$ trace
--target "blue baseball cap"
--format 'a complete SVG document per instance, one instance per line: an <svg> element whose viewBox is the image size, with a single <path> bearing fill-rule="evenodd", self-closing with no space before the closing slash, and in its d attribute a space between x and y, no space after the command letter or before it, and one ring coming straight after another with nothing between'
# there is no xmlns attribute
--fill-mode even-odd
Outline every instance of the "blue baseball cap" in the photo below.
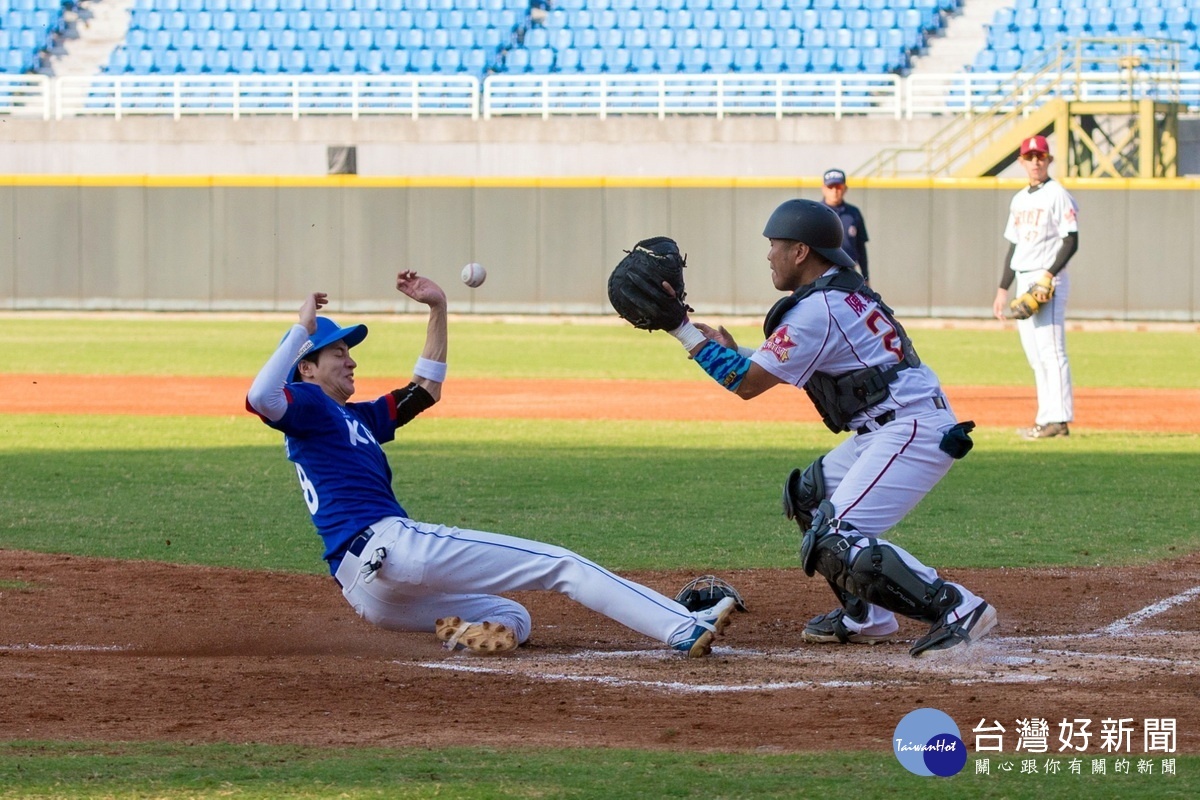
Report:
<svg viewBox="0 0 1200 800"><path fill-rule="evenodd" d="M823 184L827 187L837 185L845 185L846 181L846 177L844 171L837 169L830 169L823 174Z"/></svg>
<svg viewBox="0 0 1200 800"><path fill-rule="evenodd" d="M364 324L358 324L344 328L328 317L316 316L317 330L310 335L293 363L291 378L293 382L299 380L298 364L304 357L338 341L345 341L347 347L352 347L360 343L367 337L368 329Z"/></svg>

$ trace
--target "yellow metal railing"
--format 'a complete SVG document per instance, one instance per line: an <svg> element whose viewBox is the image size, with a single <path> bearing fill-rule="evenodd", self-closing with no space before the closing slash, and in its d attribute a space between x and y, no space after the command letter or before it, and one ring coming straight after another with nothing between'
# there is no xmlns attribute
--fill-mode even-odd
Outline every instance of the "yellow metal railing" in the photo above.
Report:
<svg viewBox="0 0 1200 800"><path fill-rule="evenodd" d="M887 149L879 152L856 170L855 174L869 176L948 176L1046 104L1058 100L1070 101L1095 99L1133 102L1149 97L1163 103L1178 103L1181 95L1179 40L1124 37L1082 37L1068 39L1012 75L1011 85L991 90L977 98L968 87L964 110L920 147Z"/></svg>

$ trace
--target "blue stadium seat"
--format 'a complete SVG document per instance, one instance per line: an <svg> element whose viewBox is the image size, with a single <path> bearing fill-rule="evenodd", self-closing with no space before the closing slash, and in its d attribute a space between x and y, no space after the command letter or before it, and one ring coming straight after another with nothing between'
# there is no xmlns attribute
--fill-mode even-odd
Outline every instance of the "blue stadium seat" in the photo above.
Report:
<svg viewBox="0 0 1200 800"><path fill-rule="evenodd" d="M526 46L529 51L529 71L538 74L551 73L555 63L555 51L547 46L530 44L527 35ZM439 71L447 71L441 68L439 63Z"/></svg>
<svg viewBox="0 0 1200 800"><path fill-rule="evenodd" d="M558 51L555 57L554 65L554 69L559 72L569 74L573 74L579 72L581 57L581 51L571 46Z"/></svg>
<svg viewBox="0 0 1200 800"><path fill-rule="evenodd" d="M776 47L778 39L775 30L768 28L750 30L750 46L758 50L766 50ZM799 32L793 30L796 36L796 43L800 42Z"/></svg>
<svg viewBox="0 0 1200 800"><path fill-rule="evenodd" d="M728 73L732 71L734 59L734 51L728 47L711 48L705 51L705 59L709 71L716 73Z"/></svg>
<svg viewBox="0 0 1200 800"><path fill-rule="evenodd" d="M861 71L863 66L863 55L860 49L852 47L842 48L837 50L835 56L834 67L836 71L853 73Z"/></svg>
<svg viewBox="0 0 1200 800"><path fill-rule="evenodd" d="M527 71L529 60L529 52L521 48L511 49L506 55L505 60L504 67L507 72L515 74L521 74Z"/></svg>
<svg viewBox="0 0 1200 800"><path fill-rule="evenodd" d="M463 54L462 67L464 71L477 75L481 75L488 68L489 56L488 51L478 47L466 50Z"/></svg>
<svg viewBox="0 0 1200 800"><path fill-rule="evenodd" d="M705 71L708 67L706 56L707 50L704 48L697 48L687 50L683 52L683 62L681 66L681 71L691 73L697 73Z"/></svg>
<svg viewBox="0 0 1200 800"><path fill-rule="evenodd" d="M383 66L386 71L390 73L401 73L407 71L410 65L409 52L403 49L397 49L395 50L388 50L383 52Z"/></svg>
<svg viewBox="0 0 1200 800"><path fill-rule="evenodd" d="M805 48L798 48L784 53L784 67L786 71L791 72L802 73L811 71L811 52Z"/></svg>
<svg viewBox="0 0 1200 800"><path fill-rule="evenodd" d="M738 28L730 31L726 38L726 46L734 50L741 50L750 47L750 31L744 28Z"/></svg>
<svg viewBox="0 0 1200 800"><path fill-rule="evenodd" d="M972 62L971 69L974 72L987 72L995 69L997 60L997 55L995 51L984 48L978 51Z"/></svg>
<svg viewBox="0 0 1200 800"><path fill-rule="evenodd" d="M422 74L428 74L433 72L435 68L435 56L434 51L427 49L420 49L422 50L411 51L409 55L409 71L416 72ZM514 53L519 53L523 55L527 66L528 60L528 51L522 49L511 51L510 56Z"/></svg>
<svg viewBox="0 0 1200 800"><path fill-rule="evenodd" d="M725 46L726 42L726 32L719 28L700 30L700 46L707 49L713 49Z"/></svg>
<svg viewBox="0 0 1200 800"><path fill-rule="evenodd" d="M781 73L784 69L784 50L773 47L759 52L759 69L765 73Z"/></svg>
<svg viewBox="0 0 1200 800"><path fill-rule="evenodd" d="M996 52L996 58L995 71L1000 72L1014 72L1020 69L1022 62L1022 57L1020 51L1014 49Z"/></svg>
<svg viewBox="0 0 1200 800"><path fill-rule="evenodd" d="M129 71L129 53L124 47L118 46L112 50L103 72L110 74L119 74ZM4 48L0 48L4 51L6 56L4 63L0 68L0 72L19 72L24 70L22 65L12 70L9 66L9 59L15 52L19 60L21 56L21 51L7 50L7 39Z"/></svg>
<svg viewBox="0 0 1200 800"><path fill-rule="evenodd" d="M654 51L655 59L658 71L670 74L681 72L683 68L683 51L678 48L667 48Z"/></svg>
<svg viewBox="0 0 1200 800"><path fill-rule="evenodd" d="M385 71L383 65L383 55L381 51L374 49L370 49L365 51L359 51L359 71L374 75L383 73Z"/></svg>
<svg viewBox="0 0 1200 800"><path fill-rule="evenodd" d="M603 71L604 67L604 51L598 47L581 50L579 68L580 72L589 73L599 73Z"/></svg>
<svg viewBox="0 0 1200 800"><path fill-rule="evenodd" d="M332 68L334 72L341 74L358 72L359 68L359 56L357 51L353 49L332 50Z"/></svg>
<svg viewBox="0 0 1200 800"><path fill-rule="evenodd" d="M760 61L758 49L750 47L739 49L734 52L733 67L734 71L741 73L757 72L760 67Z"/></svg>
<svg viewBox="0 0 1200 800"><path fill-rule="evenodd" d="M623 74L629 72L632 61L632 56L631 51L623 47L609 48L602 50L604 54L604 67L605 71L616 74Z"/></svg>
<svg viewBox="0 0 1200 800"><path fill-rule="evenodd" d="M163 74L174 74L178 72L180 68L179 53L174 50L163 50L151 51L153 54L153 72Z"/></svg>
<svg viewBox="0 0 1200 800"><path fill-rule="evenodd" d="M308 72L309 68L305 51L300 49L288 49L281 52L281 71L292 74Z"/></svg>
<svg viewBox="0 0 1200 800"><path fill-rule="evenodd" d="M657 63L655 59L655 51L647 47L632 51L633 60L630 67L631 71L638 73L648 73L656 71L657 67Z"/></svg>
<svg viewBox="0 0 1200 800"><path fill-rule="evenodd" d="M830 73L835 71L837 56L838 51L828 48L821 48L811 52L810 71L816 73Z"/></svg>

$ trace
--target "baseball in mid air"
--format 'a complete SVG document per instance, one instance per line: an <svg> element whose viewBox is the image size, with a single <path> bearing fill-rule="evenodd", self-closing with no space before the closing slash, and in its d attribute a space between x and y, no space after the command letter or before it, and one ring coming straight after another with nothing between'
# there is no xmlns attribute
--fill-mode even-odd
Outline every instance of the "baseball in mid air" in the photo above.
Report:
<svg viewBox="0 0 1200 800"><path fill-rule="evenodd" d="M481 264L472 262L464 266L462 270L461 277L462 281L468 286L472 288L476 288L482 285L486 279L487 275L485 268Z"/></svg>

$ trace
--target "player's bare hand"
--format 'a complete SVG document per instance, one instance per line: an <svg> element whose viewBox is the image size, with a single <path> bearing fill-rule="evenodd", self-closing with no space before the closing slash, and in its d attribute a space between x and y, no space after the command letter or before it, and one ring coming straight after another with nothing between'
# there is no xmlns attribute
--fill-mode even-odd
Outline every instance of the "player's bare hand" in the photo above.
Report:
<svg viewBox="0 0 1200 800"><path fill-rule="evenodd" d="M418 275L417 271L409 270L399 272L396 281L396 288L402 293L419 303L432 307L445 307L447 301L445 293L439 285L429 278Z"/></svg>
<svg viewBox="0 0 1200 800"><path fill-rule="evenodd" d="M998 290L994 300L992 309L994 317L1000 320L1006 320L1005 312L1007 305L1007 291L1003 289Z"/></svg>
<svg viewBox="0 0 1200 800"><path fill-rule="evenodd" d="M328 297L327 293L321 292L314 292L306 298L299 311L299 324L303 325L310 335L316 332L317 328L316 319L317 311L328 303Z"/></svg>
<svg viewBox="0 0 1200 800"><path fill-rule="evenodd" d="M703 323L696 322L695 325L705 336L709 340L714 341L720 345L727 348L737 350L737 344L733 337L722 325L715 329Z"/></svg>

